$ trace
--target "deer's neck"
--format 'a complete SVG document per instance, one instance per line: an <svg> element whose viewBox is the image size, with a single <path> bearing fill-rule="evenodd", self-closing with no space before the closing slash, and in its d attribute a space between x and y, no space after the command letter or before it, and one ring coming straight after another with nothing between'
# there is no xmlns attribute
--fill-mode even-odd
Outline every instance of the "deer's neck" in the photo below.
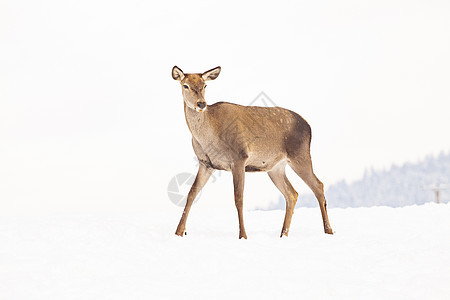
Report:
<svg viewBox="0 0 450 300"><path fill-rule="evenodd" d="M184 102L184 108L186 121L189 129L196 140L200 142L208 136L210 130L208 114L208 109L202 112L198 112L194 109L190 108Z"/></svg>

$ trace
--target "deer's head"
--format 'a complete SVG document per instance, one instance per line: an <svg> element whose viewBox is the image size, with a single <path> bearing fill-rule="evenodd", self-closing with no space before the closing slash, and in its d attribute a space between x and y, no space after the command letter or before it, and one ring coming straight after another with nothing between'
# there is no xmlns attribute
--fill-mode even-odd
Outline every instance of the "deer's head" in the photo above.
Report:
<svg viewBox="0 0 450 300"><path fill-rule="evenodd" d="M206 86L205 81L212 80L216 79L220 73L222 67L217 67L207 71L201 74L200 73L186 74L179 68L175 65L172 70L172 75L173 79L179 81L181 85L183 98L185 103L189 108L194 109L198 112L205 110L207 105L204 97L205 93Z"/></svg>

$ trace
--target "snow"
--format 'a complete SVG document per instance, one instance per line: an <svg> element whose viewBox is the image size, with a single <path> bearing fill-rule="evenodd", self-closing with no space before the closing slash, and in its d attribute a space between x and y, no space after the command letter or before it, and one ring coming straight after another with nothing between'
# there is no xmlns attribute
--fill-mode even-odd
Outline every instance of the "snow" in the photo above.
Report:
<svg viewBox="0 0 450 300"><path fill-rule="evenodd" d="M323 234L319 208L296 208L288 238L278 238L285 211L246 211L245 218L248 240L239 240L237 218L235 210L206 211L194 205L187 226L187 236L182 238L173 235L182 210L174 206L172 210L133 214L79 214L30 217L4 217L0 221L0 299L233 299L275 299L450 299L450 293L450 204L429 204L399 208L378 207L366 208L329 209L330 221L336 233L332 236Z"/></svg>

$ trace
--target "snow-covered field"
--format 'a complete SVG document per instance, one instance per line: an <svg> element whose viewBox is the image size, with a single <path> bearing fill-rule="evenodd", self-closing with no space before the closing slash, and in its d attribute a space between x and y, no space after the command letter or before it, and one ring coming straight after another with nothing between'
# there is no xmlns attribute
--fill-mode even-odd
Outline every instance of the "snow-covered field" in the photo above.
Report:
<svg viewBox="0 0 450 300"><path fill-rule="evenodd" d="M295 211L289 238L279 238L284 211L249 211L244 214L249 240L238 240L236 211L219 211L207 212L193 208L187 226L188 235L182 238L173 235L181 212L175 208L171 211L134 215L64 215L29 218L3 218L0 222L0 299L200 299L395 299L450 299L450 204L428 204L401 208L376 207L372 208L329 209L330 220L336 234L332 236L323 234L319 208L300 208Z"/></svg>

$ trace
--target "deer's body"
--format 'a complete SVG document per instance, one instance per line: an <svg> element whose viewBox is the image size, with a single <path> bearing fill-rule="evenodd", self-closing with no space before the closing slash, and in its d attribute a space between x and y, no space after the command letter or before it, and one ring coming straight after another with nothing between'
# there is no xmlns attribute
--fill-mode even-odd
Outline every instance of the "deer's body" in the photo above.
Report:
<svg viewBox="0 0 450 300"><path fill-rule="evenodd" d="M311 131L307 122L297 114L289 110L277 107L260 107L244 106L223 102L212 104L201 114L185 106L186 121L193 137L193 148L200 162L213 169L231 171L234 160L238 157L247 157L245 168L245 172L267 172L273 169L276 165L294 155L301 149L302 143L309 147L311 135Z"/></svg>
<svg viewBox="0 0 450 300"><path fill-rule="evenodd" d="M321 209L325 233L333 233L327 217L325 198L323 192L323 185L313 173L310 152L311 130L309 124L299 115L286 109L278 107L264 107L244 106L223 102L216 103L206 107L204 96L205 80L213 80L220 74L220 67L208 71L202 74L185 74L175 66L172 71L172 76L182 84L186 122L192 134L192 142L195 153L200 163L196 179L188 195L186 206L176 232L177 235L183 235L188 214L193 201L198 193L204 186L214 170L232 171L235 195L235 203L238 211L240 230L239 238L247 238L243 221L243 192L245 172L267 172L274 183L286 199L286 214L281 235L288 235L289 228L294 208L298 195L288 180L285 174L285 167L288 163L313 191L317 198Z"/></svg>

